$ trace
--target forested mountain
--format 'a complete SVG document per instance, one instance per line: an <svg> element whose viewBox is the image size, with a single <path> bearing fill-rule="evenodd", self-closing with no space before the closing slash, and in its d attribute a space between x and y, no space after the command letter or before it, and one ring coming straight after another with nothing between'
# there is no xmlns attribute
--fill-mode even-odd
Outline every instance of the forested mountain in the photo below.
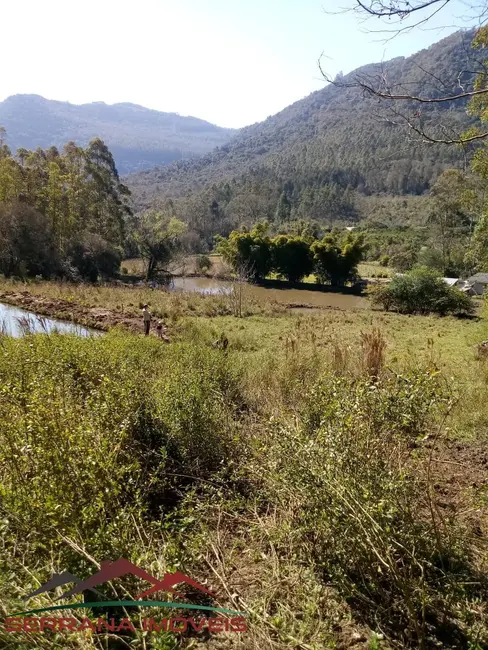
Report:
<svg viewBox="0 0 488 650"><path fill-rule="evenodd" d="M120 173L125 174L139 170L201 155L226 142L235 134L235 130L222 128L200 119L152 110L130 103L108 105L102 102L79 105L45 99L37 95L14 95L0 103L0 125L7 130L7 142L12 150L23 147L27 149L46 148L53 146L62 147L67 141L73 141L84 147L92 138L99 137L110 147Z"/></svg>
<svg viewBox="0 0 488 650"><path fill-rule="evenodd" d="M189 220L212 221L217 229L262 218L272 219L302 218L330 221L337 219L354 220L357 216L357 194L422 195L445 168L464 165L464 153L457 146L435 145L424 143L407 127L397 125L384 101L364 94L358 87L346 87L330 84L264 121L241 130L231 141L197 160L178 162L164 168L145 171L127 178L139 209L174 199ZM389 86L433 97L446 92L459 92L459 84L467 85L472 81L467 72L457 81L458 71L474 69L470 67L472 31L461 31L408 58L397 58L385 63L367 65L342 78L341 82L347 85L359 77L388 77ZM466 113L466 100L442 104L412 104L405 109L432 133L461 132L476 122Z"/></svg>

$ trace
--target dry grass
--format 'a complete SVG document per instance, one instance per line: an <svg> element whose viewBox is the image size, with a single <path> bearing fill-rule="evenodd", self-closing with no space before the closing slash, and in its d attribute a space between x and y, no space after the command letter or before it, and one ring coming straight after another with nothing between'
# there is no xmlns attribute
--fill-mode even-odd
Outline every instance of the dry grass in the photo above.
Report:
<svg viewBox="0 0 488 650"><path fill-rule="evenodd" d="M169 322L174 346L164 346L170 354L194 345L202 357L221 334L230 340L226 355L217 351L211 374L221 373L220 361L231 374L242 403L233 433L250 451L228 472L237 471L236 483L242 480L249 492L209 484L209 499L205 498L203 485L188 504L188 512L180 512L181 538L156 529L143 544L138 563L161 574L166 568L168 549L182 548L195 577L207 577L226 602L251 612L251 631L245 636L216 637L207 642L186 638L180 647L240 650L350 648L388 648L387 644L374 644L372 632L321 577L324 566L310 561L317 548L312 527L305 542L297 536L296 517L304 515L316 491L314 486L300 494L309 469L321 477L323 448L314 437L300 438L300 422L312 388L327 371L354 384L357 378L382 378L393 373L411 372L427 366L452 386L454 403L447 433L466 451L466 475L470 475L467 439L482 439L482 432L488 430L488 367L485 359L477 359L476 344L487 337L485 321L430 317L410 317L367 310L345 311L330 309L308 315L288 313L246 295L242 319L231 315L237 312L226 297L151 291L139 288L74 286L43 283L16 287L45 295L139 314L139 305L147 302ZM158 359L159 349L148 348L140 363L147 363L154 375L155 395L163 394L170 361ZM458 469L456 457L442 457L446 471L436 481L442 490ZM294 491L284 481L294 455L297 460ZM261 494L273 487L272 476L280 486L280 500L264 499ZM312 464L302 465L309 443L315 444ZM466 494L470 509L483 492L469 492L466 480ZM383 547L390 571L395 569L387 538ZM166 650L171 646L148 645L145 650ZM143 339L132 339L143 353L146 343ZM350 442L361 427L350 427ZM346 548L349 542L345 529L342 536ZM323 502L317 512L327 512ZM360 525L357 515L351 524ZM345 423L350 415L345 408Z"/></svg>
<svg viewBox="0 0 488 650"><path fill-rule="evenodd" d="M363 371L371 377L377 379L384 365L385 357L386 342L381 331L377 328L373 328L370 332L361 332L362 361Z"/></svg>
<svg viewBox="0 0 488 650"><path fill-rule="evenodd" d="M172 291L161 289L153 290L144 286L140 287L120 284L95 285L85 284L75 285L64 282L35 282L25 283L18 281L0 281L0 292L7 291L21 292L26 290L33 295L55 299L60 299L90 307L98 307L121 312L128 316L140 317L140 309L147 303L155 317L175 321L186 315L210 317L234 314L235 309L235 295L223 292L209 295L205 295L195 292ZM282 313L285 309L284 305L274 302L259 301L246 286L240 303L243 315Z"/></svg>
<svg viewBox="0 0 488 650"><path fill-rule="evenodd" d="M358 265L358 272L361 278L365 278L366 279L382 277L386 278L394 276L394 271L390 268L381 266L378 262L363 262Z"/></svg>
<svg viewBox="0 0 488 650"><path fill-rule="evenodd" d="M230 269L219 254L210 254L211 267L206 275L210 277L226 277L232 274ZM182 274L199 274L196 264L197 255L190 255L175 263L172 271ZM122 261L121 265L121 269L126 268L129 275L140 276L144 275L145 270L144 261L140 258L129 258Z"/></svg>

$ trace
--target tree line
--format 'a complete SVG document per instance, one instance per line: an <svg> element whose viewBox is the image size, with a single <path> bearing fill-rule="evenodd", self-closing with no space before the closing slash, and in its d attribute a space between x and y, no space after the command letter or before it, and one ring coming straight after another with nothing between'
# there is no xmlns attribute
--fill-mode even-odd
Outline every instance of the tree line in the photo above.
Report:
<svg viewBox="0 0 488 650"><path fill-rule="evenodd" d="M123 254L123 248L127 230L132 215L129 190L120 180L112 154L102 140L95 138L84 149L73 142L66 143L61 152L55 147L30 151L21 147L14 156L5 142L5 130L0 127L0 271L8 277L14 275L40 275L44 277L54 276L95 280L100 276L111 276L118 270Z"/></svg>
<svg viewBox="0 0 488 650"><path fill-rule="evenodd" d="M327 233L319 240L308 234L297 235L281 234L271 238L268 234L268 223L258 223L250 230L244 228L231 232L228 238L218 237L217 250L238 275L254 282L264 279L271 274L291 282L298 282L313 273L318 282L338 286L358 281L357 266L365 252L364 236L350 233Z"/></svg>

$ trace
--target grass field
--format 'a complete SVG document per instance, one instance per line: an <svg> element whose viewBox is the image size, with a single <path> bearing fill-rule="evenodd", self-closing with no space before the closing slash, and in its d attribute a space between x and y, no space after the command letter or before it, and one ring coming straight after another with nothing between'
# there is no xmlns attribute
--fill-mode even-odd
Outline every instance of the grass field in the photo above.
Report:
<svg viewBox="0 0 488 650"><path fill-rule="evenodd" d="M175 262L171 269L173 272L181 274L194 274L198 272L196 265L196 255L192 255ZM210 276L228 275L230 271L223 261L221 255L213 253L208 256L211 262L211 266L208 272ZM143 276L145 271L143 259L138 258L130 258L124 260L121 265L122 269L126 269L129 275Z"/></svg>
<svg viewBox="0 0 488 650"><path fill-rule="evenodd" d="M1 341L0 462L2 553L5 562L0 566L0 601L3 614L23 608L22 596L62 567L87 576L100 558L125 556L158 576L177 567L217 591L219 605L249 612L249 631L241 635L135 635L124 640L89 634L79 636L0 634L0 642L15 648L98 648L284 650L431 648L484 648L488 642L487 592L488 490L488 360L478 358L476 344L488 337L486 320L407 316L368 310L321 309L308 316L249 298L242 318L237 318L227 298L116 287L73 286L38 283L22 287L48 299L61 298L90 307L101 305L131 315L140 314L140 304L149 300L168 323L171 344L117 331L92 340L50 336ZM130 580L112 583L118 595L137 589ZM222 333L230 341L226 353L212 346ZM51 596L40 596L29 605L52 604ZM21 288L13 283L2 283L0 290Z"/></svg>

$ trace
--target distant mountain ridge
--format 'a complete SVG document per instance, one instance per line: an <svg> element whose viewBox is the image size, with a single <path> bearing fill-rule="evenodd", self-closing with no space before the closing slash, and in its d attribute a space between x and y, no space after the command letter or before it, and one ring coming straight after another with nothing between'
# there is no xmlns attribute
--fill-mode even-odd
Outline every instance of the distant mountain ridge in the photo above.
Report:
<svg viewBox="0 0 488 650"><path fill-rule="evenodd" d="M216 147L224 144L235 134L237 130L222 128L201 119L153 110L131 103L121 103L110 105L100 102L78 105L44 98L38 95L19 94L11 96L0 103L0 123L7 131L7 142L13 151L20 147L31 149L55 146L60 147L70 140L85 146L91 138L99 137L107 143L115 158L119 173L124 174L205 154Z"/></svg>
<svg viewBox="0 0 488 650"><path fill-rule="evenodd" d="M235 185L258 188L260 194L272 194L273 200L290 182L294 185L292 200L305 188L312 188L334 183L365 193L422 194L445 168L460 165L464 154L456 147L427 145L414 138L411 131L392 124L377 115L386 105L380 100L365 96L358 88L342 87L330 84L262 122L242 129L228 142L197 160L176 162L164 168L144 171L127 179L139 207L146 207L161 199L182 197L219 184L227 184L224 194L235 196ZM460 70L470 70L470 59L473 55L470 45L475 31L458 32L409 57L397 57L383 64L368 64L343 77L344 82L352 82L357 75L387 75L394 88L435 96L459 89L457 74ZM421 105L421 125L438 130L442 126L460 133L477 122L466 113L466 101L445 104ZM414 113L420 106L413 104L406 109ZM464 85L471 82L469 76L461 78Z"/></svg>

